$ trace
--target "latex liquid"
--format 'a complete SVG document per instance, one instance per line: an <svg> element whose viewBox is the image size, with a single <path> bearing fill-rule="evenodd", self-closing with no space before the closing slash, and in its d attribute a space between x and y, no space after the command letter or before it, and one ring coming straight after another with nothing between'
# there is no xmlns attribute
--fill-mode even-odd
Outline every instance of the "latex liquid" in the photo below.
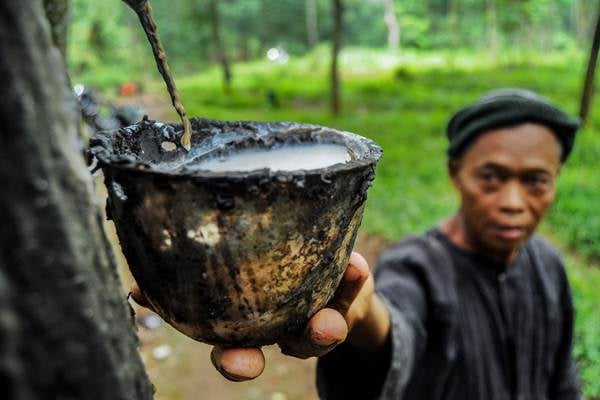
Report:
<svg viewBox="0 0 600 400"><path fill-rule="evenodd" d="M210 158L193 165L187 165L187 169L198 170L206 170L214 172L239 171L250 171L267 168L273 171L315 170L346 162L352 161L351 155L345 146L334 144L309 143L311 144L296 144L270 149L247 149L235 152L222 157Z"/></svg>

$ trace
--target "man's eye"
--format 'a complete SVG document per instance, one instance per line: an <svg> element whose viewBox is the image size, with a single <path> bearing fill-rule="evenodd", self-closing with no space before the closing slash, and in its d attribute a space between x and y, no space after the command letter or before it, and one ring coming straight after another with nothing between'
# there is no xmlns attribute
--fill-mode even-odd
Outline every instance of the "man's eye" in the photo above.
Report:
<svg viewBox="0 0 600 400"><path fill-rule="evenodd" d="M496 182L500 179L499 178L498 174L491 172L484 172L479 175L481 179L487 182Z"/></svg>
<svg viewBox="0 0 600 400"><path fill-rule="evenodd" d="M525 185L526 184L532 186L545 186L549 184L549 179L543 176L537 176L533 175L535 176L528 176L524 178Z"/></svg>

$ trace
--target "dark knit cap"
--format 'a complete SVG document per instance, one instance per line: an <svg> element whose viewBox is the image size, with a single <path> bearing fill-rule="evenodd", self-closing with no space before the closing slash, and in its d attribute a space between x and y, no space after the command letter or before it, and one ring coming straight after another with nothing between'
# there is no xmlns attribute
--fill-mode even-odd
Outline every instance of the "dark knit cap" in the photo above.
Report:
<svg viewBox="0 0 600 400"><path fill-rule="evenodd" d="M547 99L534 92L522 89L500 89L489 92L476 102L456 113L450 120L447 126L447 135L449 142L448 155L452 158L458 158L479 135L490 130L514 126L528 122L541 124L551 129L556 135L562 147L562 155L561 162L565 161L571 152L573 147L576 133L580 126L579 121L571 117L554 105Z"/></svg>

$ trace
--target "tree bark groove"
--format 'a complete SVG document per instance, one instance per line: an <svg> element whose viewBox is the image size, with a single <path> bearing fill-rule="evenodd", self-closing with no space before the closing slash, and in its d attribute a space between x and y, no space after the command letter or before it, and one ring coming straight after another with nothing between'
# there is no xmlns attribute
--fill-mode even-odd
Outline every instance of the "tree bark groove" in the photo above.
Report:
<svg viewBox="0 0 600 400"><path fill-rule="evenodd" d="M0 3L0 147L0 183L3 192L0 198L0 236L2 243L0 250L0 381L4 392L12 400L48 398L57 399L152 399L152 389L139 356L130 312L118 279L112 254L102 228L98 205L93 202L92 181L81 156L77 133L78 108L68 84L63 60L57 47L52 44L50 29L41 0L5 0Z"/></svg>

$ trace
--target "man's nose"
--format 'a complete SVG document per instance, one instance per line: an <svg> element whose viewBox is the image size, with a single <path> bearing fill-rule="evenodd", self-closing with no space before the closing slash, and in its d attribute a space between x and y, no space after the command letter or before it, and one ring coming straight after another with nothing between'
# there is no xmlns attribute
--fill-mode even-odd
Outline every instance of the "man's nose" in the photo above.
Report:
<svg viewBox="0 0 600 400"><path fill-rule="evenodd" d="M507 182L500 195L500 201L499 206L502 211L512 213L517 213L522 212L525 208L525 195L523 189L519 183L519 182L514 181Z"/></svg>

